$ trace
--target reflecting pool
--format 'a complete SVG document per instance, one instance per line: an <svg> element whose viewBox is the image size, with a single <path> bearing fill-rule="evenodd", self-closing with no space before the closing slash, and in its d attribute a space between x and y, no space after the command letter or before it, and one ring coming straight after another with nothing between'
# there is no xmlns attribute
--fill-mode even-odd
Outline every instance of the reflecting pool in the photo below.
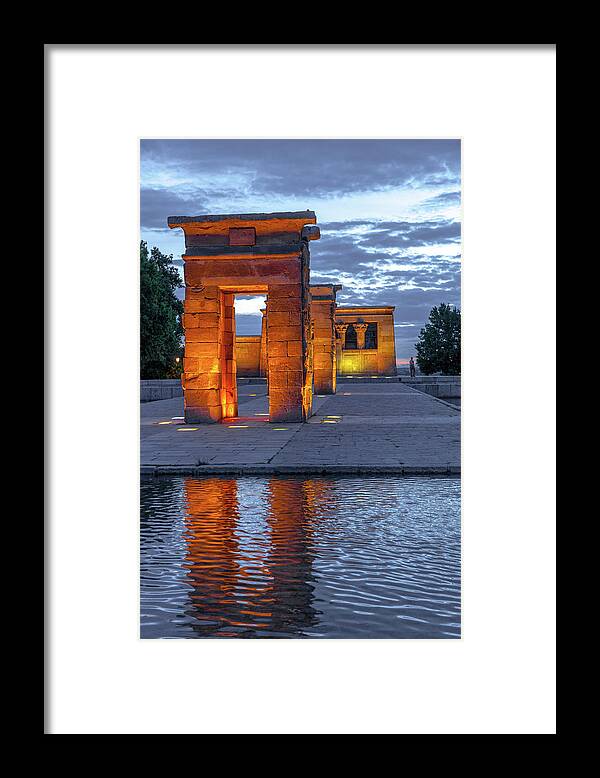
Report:
<svg viewBox="0 0 600 778"><path fill-rule="evenodd" d="M141 638L305 638L460 638L460 478L356 477L271 477L162 477L141 481Z"/></svg>

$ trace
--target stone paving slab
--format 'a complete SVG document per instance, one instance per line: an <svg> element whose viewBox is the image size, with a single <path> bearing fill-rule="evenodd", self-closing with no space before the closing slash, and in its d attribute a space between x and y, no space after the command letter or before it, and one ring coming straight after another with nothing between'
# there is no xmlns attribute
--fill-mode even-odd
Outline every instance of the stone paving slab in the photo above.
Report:
<svg viewBox="0 0 600 778"><path fill-rule="evenodd" d="M218 424L204 425L183 424L183 398L145 403L141 406L141 471L144 476L171 473L193 474L210 473L246 474L289 473L372 473L431 474L460 472L460 410L400 383L374 384L338 388L336 396L315 397L313 408L315 415L305 424L269 423L268 418L268 399L265 385L239 385L239 418Z"/></svg>

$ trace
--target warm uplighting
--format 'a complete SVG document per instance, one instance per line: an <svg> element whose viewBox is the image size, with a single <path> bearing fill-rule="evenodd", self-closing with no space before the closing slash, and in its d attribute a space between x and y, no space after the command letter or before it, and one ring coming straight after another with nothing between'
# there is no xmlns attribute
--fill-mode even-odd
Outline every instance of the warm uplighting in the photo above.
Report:
<svg viewBox="0 0 600 778"><path fill-rule="evenodd" d="M171 421L161 421L157 423L160 425L168 425L172 423Z"/></svg>
<svg viewBox="0 0 600 778"><path fill-rule="evenodd" d="M228 425L229 430L230 429L233 428L237 429L238 428L247 428L250 426L248 425Z"/></svg>
<svg viewBox="0 0 600 778"><path fill-rule="evenodd" d="M325 424L335 424L339 423L338 421L331 419L325 419L320 423Z"/></svg>
<svg viewBox="0 0 600 778"><path fill-rule="evenodd" d="M252 393L246 396L252 397L256 397L257 395L256 393Z"/></svg>
<svg viewBox="0 0 600 778"><path fill-rule="evenodd" d="M330 419L340 419L343 418L339 415L326 415L325 418Z"/></svg>
<svg viewBox="0 0 600 778"><path fill-rule="evenodd" d="M184 427L180 427L182 428L177 428L177 431L197 431L198 428Z"/></svg>

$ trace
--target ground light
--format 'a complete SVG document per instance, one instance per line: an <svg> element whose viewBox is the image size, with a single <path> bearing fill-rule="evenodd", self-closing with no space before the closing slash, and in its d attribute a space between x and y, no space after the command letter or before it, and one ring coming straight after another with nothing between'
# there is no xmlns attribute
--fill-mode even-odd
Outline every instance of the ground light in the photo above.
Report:
<svg viewBox="0 0 600 778"><path fill-rule="evenodd" d="M157 423L160 425L168 425L172 423L172 421L161 421Z"/></svg>
<svg viewBox="0 0 600 778"><path fill-rule="evenodd" d="M184 427L180 428L177 428L177 431L197 431L198 428Z"/></svg>
<svg viewBox="0 0 600 778"><path fill-rule="evenodd" d="M286 430L289 428L271 428L275 431L281 431Z"/></svg>
<svg viewBox="0 0 600 778"><path fill-rule="evenodd" d="M250 426L248 425L228 425L228 427L229 429L234 428L247 428Z"/></svg>

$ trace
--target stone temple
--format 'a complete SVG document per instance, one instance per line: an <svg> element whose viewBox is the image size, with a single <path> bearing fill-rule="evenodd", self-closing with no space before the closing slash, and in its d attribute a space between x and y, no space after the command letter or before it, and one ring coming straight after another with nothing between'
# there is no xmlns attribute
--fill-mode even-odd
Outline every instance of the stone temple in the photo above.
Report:
<svg viewBox="0 0 600 778"><path fill-rule="evenodd" d="M270 422L303 422L311 416L313 392L320 395L335 394L337 375L396 375L393 307L350 307L337 305L336 294L342 287L337 284L310 285L310 259L309 242L320 237L314 211L299 212L211 215L193 217L175 216L167 218L169 228L182 228L185 236L184 271L185 291L183 320L185 343L182 381L186 423L218 422L224 419L238 417L236 376L266 377L268 386ZM266 306L263 311L261 333L254 336L236 336L234 306L235 294L266 294Z"/></svg>
<svg viewBox="0 0 600 778"><path fill-rule="evenodd" d="M338 306L335 312L336 329L338 349L337 371L342 375L397 375L394 328L394 306L369 307L347 306Z"/></svg>
<svg viewBox="0 0 600 778"><path fill-rule="evenodd" d="M311 285L311 310L313 322L314 388L316 394L326 394L335 393L336 375L390 376L397 375L394 332L394 306L366 307L335 305L335 293L342 287L339 285ZM261 335L236 336L237 375L241 377L267 377L266 346L266 309L262 309Z"/></svg>

